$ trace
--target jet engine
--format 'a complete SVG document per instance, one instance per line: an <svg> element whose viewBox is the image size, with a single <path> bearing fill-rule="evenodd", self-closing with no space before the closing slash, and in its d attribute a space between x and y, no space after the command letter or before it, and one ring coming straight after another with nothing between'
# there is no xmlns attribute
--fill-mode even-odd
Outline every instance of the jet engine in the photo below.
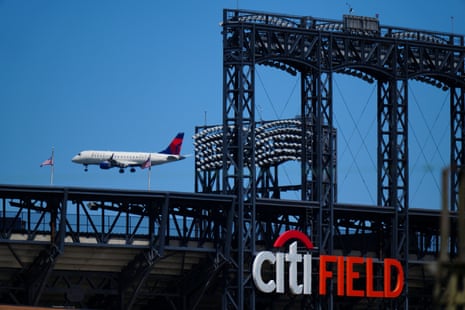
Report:
<svg viewBox="0 0 465 310"><path fill-rule="evenodd" d="M112 168L112 166L110 162L108 161L104 161L100 163L100 168L103 169L107 170L108 169Z"/></svg>

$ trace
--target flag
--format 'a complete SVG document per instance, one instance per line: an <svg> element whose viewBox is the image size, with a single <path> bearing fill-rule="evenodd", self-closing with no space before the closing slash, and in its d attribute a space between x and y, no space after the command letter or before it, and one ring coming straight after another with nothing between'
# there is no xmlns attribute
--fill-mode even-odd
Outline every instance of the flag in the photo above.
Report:
<svg viewBox="0 0 465 310"><path fill-rule="evenodd" d="M150 154L148 158L141 166L142 169L150 168L151 166L151 157Z"/></svg>
<svg viewBox="0 0 465 310"><path fill-rule="evenodd" d="M53 156L49 158L41 163L40 167L46 166L48 165L52 166L54 165Z"/></svg>
<svg viewBox="0 0 465 310"><path fill-rule="evenodd" d="M51 156L40 164L40 167L46 166L50 166L51 167L50 172L50 185L53 185L54 169L54 149L52 146L52 149Z"/></svg>

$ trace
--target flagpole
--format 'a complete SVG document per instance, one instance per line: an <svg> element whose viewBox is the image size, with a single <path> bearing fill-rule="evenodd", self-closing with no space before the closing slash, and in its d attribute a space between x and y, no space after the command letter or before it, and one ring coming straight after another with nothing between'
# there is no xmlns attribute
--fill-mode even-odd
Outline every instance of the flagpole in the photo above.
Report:
<svg viewBox="0 0 465 310"><path fill-rule="evenodd" d="M51 160L52 160L51 167L50 184L51 185L53 185L54 175L54 163L55 165L54 156L54 147L52 147L52 151Z"/></svg>
<svg viewBox="0 0 465 310"><path fill-rule="evenodd" d="M148 168L148 191L150 191L151 187L151 153L150 155L149 153L148 158L141 167L142 167L142 169Z"/></svg>

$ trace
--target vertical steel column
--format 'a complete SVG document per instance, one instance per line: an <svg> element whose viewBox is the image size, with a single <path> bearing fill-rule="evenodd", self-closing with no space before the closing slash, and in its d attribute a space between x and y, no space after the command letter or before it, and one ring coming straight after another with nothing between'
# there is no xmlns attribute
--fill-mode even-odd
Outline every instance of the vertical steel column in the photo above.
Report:
<svg viewBox="0 0 465 310"><path fill-rule="evenodd" d="M302 141L301 145L302 149L301 160L301 184L302 188L301 193L301 199L304 201L317 201L318 197L316 196L315 179L318 174L313 167L313 153L314 155L313 145L315 142L316 128L314 128L316 114L315 110L316 94L316 83L313 75L306 72L301 72L301 105L302 127ZM312 128L313 136L307 136L308 128Z"/></svg>
<svg viewBox="0 0 465 310"><path fill-rule="evenodd" d="M406 279L408 275L408 175L408 95L408 83L406 79L398 80L393 78L385 80L378 80L378 205L383 206L391 206L395 208L395 215L392 222L391 249L390 256L398 259L402 262ZM401 307L408 308L408 281L406 281L405 288L402 296L404 299L396 302Z"/></svg>
<svg viewBox="0 0 465 310"><path fill-rule="evenodd" d="M258 174L256 183L257 191L257 195L261 198L271 198L280 199L280 193L278 179L278 165L272 165L274 166L260 167Z"/></svg>
<svg viewBox="0 0 465 310"><path fill-rule="evenodd" d="M459 175L460 169L462 169L465 162L465 154L463 148L465 144L465 87L460 88L452 87L450 90L450 108L451 122L450 131L451 129L450 138L450 156L451 174L450 172L451 184L450 191L451 203L450 207L451 211L458 211Z"/></svg>
<svg viewBox="0 0 465 310"><path fill-rule="evenodd" d="M166 194L163 204L160 209L152 202L146 206L148 210L147 215L149 222L149 235L148 237L149 245L138 254L121 270L120 279L120 283L121 309L130 310L132 309L137 298L151 271L160 258L164 256L164 251L165 241L169 232L168 226L169 216L170 195ZM157 234L158 238L155 238L155 222L159 216L160 220L160 225Z"/></svg>
<svg viewBox="0 0 465 310"><path fill-rule="evenodd" d="M315 219L307 215L307 226L310 219L313 223L313 234L312 239L317 242L320 254L331 254L333 250L334 222L335 183L334 158L335 151L332 132L333 124L332 97L332 74L314 70L308 73L302 73L301 85L302 89L302 147L301 173L302 179L302 200L318 201L319 205L319 212ZM321 308L333 309L333 294L331 289L327 298L322 299L319 303ZM313 127L313 137L307 135L309 126ZM327 128L326 133L323 127Z"/></svg>
<svg viewBox="0 0 465 310"><path fill-rule="evenodd" d="M302 187L302 200L311 201L316 201L320 203L320 221L316 224L319 226L316 230L313 239L318 241L320 252L325 253L331 253L333 249L333 206L335 199L334 160L334 135L331 134L333 126L332 112L332 78L331 73L314 72L310 74L302 73L302 130L304 134L302 136L302 158L301 165ZM313 137L307 135L309 126L313 127ZM329 128L324 132L324 127Z"/></svg>
<svg viewBox="0 0 465 310"><path fill-rule="evenodd" d="M61 201L57 196L46 200L48 205L41 212L50 212L50 244L42 250L28 268L22 271L26 280L27 286L27 304L35 306L38 305L44 289L55 265L57 257L63 253L64 249L64 243L66 228L66 220L68 193L68 191L65 187Z"/></svg>
<svg viewBox="0 0 465 310"><path fill-rule="evenodd" d="M230 194L235 194L237 198L234 208L234 232L230 257L231 267L227 276L223 305L223 309L255 309L255 295L250 273L251 268L247 264L251 263L255 248L255 202L256 198L255 159L254 78L254 32L247 28L241 23L228 24L225 10L224 17L223 43L224 47L223 72L223 184L222 192Z"/></svg>

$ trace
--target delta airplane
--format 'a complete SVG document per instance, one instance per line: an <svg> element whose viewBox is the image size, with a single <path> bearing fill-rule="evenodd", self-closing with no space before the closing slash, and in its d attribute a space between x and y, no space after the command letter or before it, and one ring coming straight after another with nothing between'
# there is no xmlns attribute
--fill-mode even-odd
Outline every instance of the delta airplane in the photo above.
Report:
<svg viewBox="0 0 465 310"><path fill-rule="evenodd" d="M130 152L101 151L95 150L86 150L82 151L72 158L72 162L84 165L85 171L88 171L88 165L99 165L101 169L109 169L114 167L118 167L120 173L123 173L125 168L130 167L130 172L135 172L137 166L142 169L157 165L178 161L186 158L186 156L180 155L184 134L182 132L177 134L166 149L158 153Z"/></svg>

